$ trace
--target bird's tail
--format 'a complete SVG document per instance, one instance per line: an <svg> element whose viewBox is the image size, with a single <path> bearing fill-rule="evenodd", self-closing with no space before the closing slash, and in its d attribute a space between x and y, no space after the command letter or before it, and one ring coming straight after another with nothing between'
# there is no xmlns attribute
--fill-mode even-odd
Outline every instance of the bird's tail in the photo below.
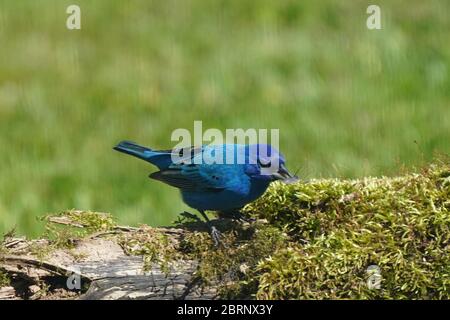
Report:
<svg viewBox="0 0 450 320"><path fill-rule="evenodd" d="M122 141L113 148L113 149L123 153L125 153L146 161L148 161L150 157L154 154L152 150L146 147L141 146L133 142L129 141Z"/></svg>

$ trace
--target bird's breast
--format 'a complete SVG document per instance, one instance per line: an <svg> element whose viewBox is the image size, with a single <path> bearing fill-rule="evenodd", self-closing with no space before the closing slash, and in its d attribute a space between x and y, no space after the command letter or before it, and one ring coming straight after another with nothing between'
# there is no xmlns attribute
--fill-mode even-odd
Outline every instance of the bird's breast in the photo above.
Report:
<svg viewBox="0 0 450 320"><path fill-rule="evenodd" d="M246 186L241 186L233 188L226 188L220 191L209 192L199 191L181 191L183 201L189 206L198 210L225 211L240 208L260 197L266 190L269 184L267 183L250 183Z"/></svg>

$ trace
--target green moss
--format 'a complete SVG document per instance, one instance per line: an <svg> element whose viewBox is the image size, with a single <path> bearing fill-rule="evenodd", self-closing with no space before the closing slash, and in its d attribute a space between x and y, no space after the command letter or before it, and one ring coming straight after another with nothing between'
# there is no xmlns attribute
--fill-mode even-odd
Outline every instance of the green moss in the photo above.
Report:
<svg viewBox="0 0 450 320"><path fill-rule="evenodd" d="M46 229L45 238L52 240L52 246L58 248L73 248L75 240L80 239L98 232L106 232L111 230L114 228L115 224L110 214L88 211L72 210L68 210L55 214L50 214L43 217L40 219L46 222L45 229Z"/></svg>
<svg viewBox="0 0 450 320"><path fill-rule="evenodd" d="M261 260L268 256L273 252L285 246L288 242L287 235L278 229L268 225L261 225L245 226L236 224L232 230L223 233L221 241L223 245L218 248L214 247L209 234L204 232L194 232L190 234L184 239L183 246L186 253L193 259L200 261L198 272L198 276L207 283L218 285L218 290L222 298L249 298L253 297L258 288L257 266Z"/></svg>
<svg viewBox="0 0 450 320"><path fill-rule="evenodd" d="M86 231L90 233L108 231L112 229L116 225L109 213L105 213L89 211L73 210L68 210L59 213L45 216L44 219L48 221L51 218L56 218L61 217L70 222L74 225L77 224L82 227Z"/></svg>
<svg viewBox="0 0 450 320"><path fill-rule="evenodd" d="M157 229L144 226L135 232L125 233L119 236L119 243L127 254L134 255L139 255L143 256L144 262L144 269L147 270L151 268L153 263L158 263L164 272L168 272L170 263L177 260L183 256L178 250L178 243Z"/></svg>
<svg viewBox="0 0 450 320"><path fill-rule="evenodd" d="M75 246L76 241L97 233L108 232L114 228L115 224L110 214L88 211L69 210L58 213L45 215L38 220L45 221L45 232L41 238L50 241L42 241L32 242L27 249L27 252L40 260L45 260L55 249L68 249L67 252L72 254L75 259L82 259L80 255L75 254L72 250ZM8 252L0 242L0 255ZM8 237L5 234L4 238Z"/></svg>
<svg viewBox="0 0 450 320"><path fill-rule="evenodd" d="M178 228L186 228L188 232L180 232L178 237L169 236L158 229L145 226L119 235L117 239L127 254L143 256L146 269L157 263L168 273L171 263L180 260L197 260L199 264L196 275L206 285L217 285L221 298L299 299L450 299L450 163L443 161L417 172L394 178L368 178L357 180L315 180L289 185L275 183L264 196L245 208L244 213L259 219L257 223L244 224L232 222L221 225L223 247L215 247L207 230L193 232L192 223L186 222L179 224ZM45 218L47 222L57 219L80 227L60 226L49 223L47 227L48 234L54 239L50 246L35 248L36 255L44 254L51 248L62 246L70 248L74 241L93 233L114 230L116 226L110 215L73 210ZM374 265L381 269L380 289L369 289L367 268Z"/></svg>
<svg viewBox="0 0 450 320"><path fill-rule="evenodd" d="M11 280L8 274L4 271L0 269L0 288L3 287L9 286L10 284Z"/></svg>
<svg viewBox="0 0 450 320"><path fill-rule="evenodd" d="M275 184L265 196L246 208L246 213L268 219L273 225L286 230L295 243L277 250L271 257L263 260L258 267L259 286L256 296L261 299L334 298L440 298L450 298L450 262L449 258L450 240L450 167L447 162L428 167L419 173L396 178L370 178L359 180L318 180L292 185ZM366 269L371 265L377 265L381 270L382 281L380 290L368 290Z"/></svg>

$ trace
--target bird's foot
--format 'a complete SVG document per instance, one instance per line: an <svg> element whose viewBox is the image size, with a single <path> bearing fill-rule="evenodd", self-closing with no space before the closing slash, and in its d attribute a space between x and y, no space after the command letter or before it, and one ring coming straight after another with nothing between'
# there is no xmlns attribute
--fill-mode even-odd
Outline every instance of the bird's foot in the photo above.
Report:
<svg viewBox="0 0 450 320"><path fill-rule="evenodd" d="M214 226L212 226L211 225L210 230L211 237L213 241L215 247L217 247L221 244L222 244L221 240L222 236L220 231Z"/></svg>
<svg viewBox="0 0 450 320"><path fill-rule="evenodd" d="M221 234L217 228L213 225L208 217L205 213L204 211L199 210L200 213L203 217L204 218L207 225L210 230L211 237L213 241L215 247L217 247L220 245L226 246L221 240Z"/></svg>
<svg viewBox="0 0 450 320"><path fill-rule="evenodd" d="M248 217L241 216L240 219L240 221L250 223L256 222L257 219L256 218Z"/></svg>
<svg viewBox="0 0 450 320"><path fill-rule="evenodd" d="M256 221L256 219L251 217L247 217L242 214L243 213L237 212L233 212L231 215L231 219L240 222L244 222L251 223Z"/></svg>

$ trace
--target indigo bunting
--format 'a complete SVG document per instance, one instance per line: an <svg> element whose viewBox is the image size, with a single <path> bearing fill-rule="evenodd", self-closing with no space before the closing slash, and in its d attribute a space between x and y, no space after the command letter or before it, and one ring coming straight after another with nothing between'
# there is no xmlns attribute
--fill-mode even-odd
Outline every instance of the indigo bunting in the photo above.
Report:
<svg viewBox="0 0 450 320"><path fill-rule="evenodd" d="M176 150L155 150L127 141L121 141L114 149L146 161L156 166L160 170L149 175L149 177L180 189L183 201L189 206L199 211L208 225L215 244L219 244L220 232L213 226L205 213L205 210L218 211L220 216L236 218L239 211L242 207L260 197L266 190L271 182L278 180L290 181L297 178L288 171L285 166L285 157L270 145L259 144L255 145L226 144L220 145L206 145L199 147L193 147Z"/></svg>

